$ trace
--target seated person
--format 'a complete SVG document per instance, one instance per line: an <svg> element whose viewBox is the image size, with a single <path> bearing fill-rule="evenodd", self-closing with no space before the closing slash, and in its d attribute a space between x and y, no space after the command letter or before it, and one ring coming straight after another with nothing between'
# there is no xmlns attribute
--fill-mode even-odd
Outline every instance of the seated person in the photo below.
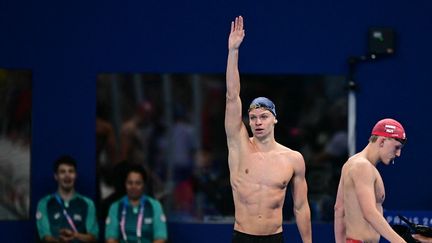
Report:
<svg viewBox="0 0 432 243"><path fill-rule="evenodd" d="M144 193L145 183L147 176L144 169L138 165L132 165L128 171L125 183L126 191L126 195L112 204L109 210L106 221L105 238L107 243L125 243L129 242L152 243L164 243L167 239L167 232L166 219L160 202Z"/></svg>
<svg viewBox="0 0 432 243"><path fill-rule="evenodd" d="M57 192L48 195L40 200L37 207L36 220L36 224L40 239L44 242L96 242L99 230L96 218L95 206L92 200L75 192L75 181L77 177L77 170L76 162L71 156L61 156L54 162L54 177L58 184Z"/></svg>

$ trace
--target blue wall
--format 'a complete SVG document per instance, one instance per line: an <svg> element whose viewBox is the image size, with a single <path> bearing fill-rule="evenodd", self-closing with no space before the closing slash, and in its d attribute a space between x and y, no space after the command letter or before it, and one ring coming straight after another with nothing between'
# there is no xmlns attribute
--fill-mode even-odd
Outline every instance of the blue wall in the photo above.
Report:
<svg viewBox="0 0 432 243"><path fill-rule="evenodd" d="M393 57L358 66L356 78L360 88L358 92L358 150L366 144L371 127L379 119L390 116L402 121L407 131L409 141L396 165L382 169L387 192L386 209L430 209L431 196L423 185L428 184L431 167L428 156L432 118L429 113L431 82L430 78L432 49L432 2L427 0L399 1L344 1L340 0L328 1L311 0L295 1L233 1L229 0L209 1L194 0L169 2L161 0L133 1L42 1L0 0L0 68L30 68L33 72L33 123L31 212L33 216L36 201L45 194L54 190L52 183L51 162L60 153L71 153L78 158L80 170L78 190L91 196L95 194L94 135L96 76L99 72L188 72L223 73L225 69L227 41L230 21L238 14L245 16L246 38L242 46L240 65L242 73L347 74L346 57L364 55L367 50L366 34L369 27L380 26L395 28L397 35L396 53ZM34 234L34 220L18 222L0 222L0 235L7 236L12 233L21 239L11 238L1 242L32 242ZM22 234L23 229L29 234Z"/></svg>

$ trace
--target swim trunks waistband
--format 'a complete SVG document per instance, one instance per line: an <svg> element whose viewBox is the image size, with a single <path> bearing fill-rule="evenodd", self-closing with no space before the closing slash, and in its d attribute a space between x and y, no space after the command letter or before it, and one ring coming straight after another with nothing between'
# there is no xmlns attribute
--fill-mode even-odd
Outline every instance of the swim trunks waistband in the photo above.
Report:
<svg viewBox="0 0 432 243"><path fill-rule="evenodd" d="M360 240L350 239L352 238L347 238L346 241L346 243L362 243L364 242Z"/></svg>
<svg viewBox="0 0 432 243"><path fill-rule="evenodd" d="M241 232L234 230L233 233L232 239L232 243L251 243L255 242L266 243L283 243L283 233L281 232L276 234L268 235L253 235Z"/></svg>

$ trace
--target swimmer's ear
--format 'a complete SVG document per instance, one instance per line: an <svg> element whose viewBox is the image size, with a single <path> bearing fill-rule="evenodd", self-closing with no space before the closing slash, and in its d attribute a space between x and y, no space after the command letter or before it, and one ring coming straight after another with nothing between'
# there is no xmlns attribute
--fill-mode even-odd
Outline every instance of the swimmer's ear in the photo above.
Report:
<svg viewBox="0 0 432 243"><path fill-rule="evenodd" d="M386 139L382 138L381 137L380 143L380 147L383 147L384 141Z"/></svg>
<svg viewBox="0 0 432 243"><path fill-rule="evenodd" d="M278 121L276 118L274 123L276 124Z"/></svg>

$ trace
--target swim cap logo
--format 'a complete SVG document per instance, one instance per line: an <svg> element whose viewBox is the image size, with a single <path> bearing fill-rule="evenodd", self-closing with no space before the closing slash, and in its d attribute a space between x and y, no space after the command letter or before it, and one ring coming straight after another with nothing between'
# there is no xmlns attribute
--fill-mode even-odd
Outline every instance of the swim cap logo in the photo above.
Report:
<svg viewBox="0 0 432 243"><path fill-rule="evenodd" d="M262 106L259 104L251 104L249 108L250 110L254 109L261 108ZM264 108L265 108L267 107L263 107Z"/></svg>
<svg viewBox="0 0 432 243"><path fill-rule="evenodd" d="M394 133L396 128L396 126L392 125L385 125L385 131L388 133Z"/></svg>

